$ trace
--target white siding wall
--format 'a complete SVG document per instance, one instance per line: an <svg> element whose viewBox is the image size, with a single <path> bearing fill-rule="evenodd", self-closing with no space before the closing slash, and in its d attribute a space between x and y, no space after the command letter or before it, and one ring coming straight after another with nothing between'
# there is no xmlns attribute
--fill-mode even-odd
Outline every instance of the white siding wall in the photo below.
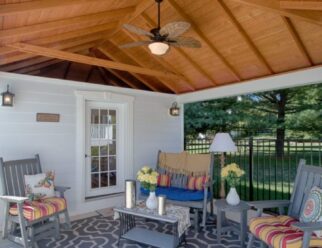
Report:
<svg viewBox="0 0 322 248"><path fill-rule="evenodd" d="M75 171L77 170L76 157L76 103L75 90L100 91L107 91L134 96L134 151L134 160L133 165L135 173L143 165L147 164L152 166L156 165L156 157L158 149L173 151L179 151L183 149L182 138L182 119L169 116L168 109L175 100L175 96L171 95L147 92L74 82L4 73L0 73L0 92L4 92L8 83L12 92L16 94L14 108L0 107L0 156L6 160L32 157L36 152L40 154L41 162L44 170L54 169L56 173L56 185L71 186L72 188L67 194L70 212L74 214L111 206L120 201L121 197L113 197L100 200L92 200L80 205L75 197L77 189ZM49 113L59 113L61 119L59 123L44 123L36 122L36 116L38 112Z"/></svg>

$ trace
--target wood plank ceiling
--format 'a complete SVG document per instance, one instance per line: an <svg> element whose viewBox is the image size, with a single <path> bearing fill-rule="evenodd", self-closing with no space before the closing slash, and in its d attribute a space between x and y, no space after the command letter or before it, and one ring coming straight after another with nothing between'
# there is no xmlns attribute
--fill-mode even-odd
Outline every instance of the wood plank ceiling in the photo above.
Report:
<svg viewBox="0 0 322 248"><path fill-rule="evenodd" d="M156 26L156 6L154 0L4 0L0 0L0 71L10 72L76 80L87 82L176 94L195 91L267 76L322 64L322 0L199 0L164 0L161 6L161 26L169 22L182 20L191 23L191 28L183 35L197 38L202 44L202 48L197 49L172 47L165 56L153 56L146 46L130 48L119 48L119 45L145 39L122 29L122 24L129 23L148 30Z"/></svg>

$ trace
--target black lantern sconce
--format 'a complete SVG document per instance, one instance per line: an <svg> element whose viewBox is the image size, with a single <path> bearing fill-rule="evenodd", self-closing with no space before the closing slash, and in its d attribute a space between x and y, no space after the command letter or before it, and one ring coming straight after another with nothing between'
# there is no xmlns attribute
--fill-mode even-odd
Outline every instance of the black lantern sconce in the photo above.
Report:
<svg viewBox="0 0 322 248"><path fill-rule="evenodd" d="M179 116L180 112L180 108L178 106L177 102L174 102L169 110L169 114L172 116Z"/></svg>
<svg viewBox="0 0 322 248"><path fill-rule="evenodd" d="M1 92L2 98L2 106L7 106L12 107L13 105L13 100L15 95L9 91L9 85L7 85L7 91L2 93Z"/></svg>

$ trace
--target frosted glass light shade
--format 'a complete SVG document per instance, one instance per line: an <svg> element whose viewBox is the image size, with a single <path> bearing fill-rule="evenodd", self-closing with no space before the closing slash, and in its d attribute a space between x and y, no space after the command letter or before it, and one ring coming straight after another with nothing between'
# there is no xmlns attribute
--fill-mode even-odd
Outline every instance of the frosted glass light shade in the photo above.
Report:
<svg viewBox="0 0 322 248"><path fill-rule="evenodd" d="M162 55L166 54L169 48L169 45L165 43L161 42L154 42L148 45L148 46L152 54L157 55Z"/></svg>
<svg viewBox="0 0 322 248"><path fill-rule="evenodd" d="M237 152L237 148L230 135L228 134L230 133L216 133L216 134L211 145L209 149L210 152Z"/></svg>

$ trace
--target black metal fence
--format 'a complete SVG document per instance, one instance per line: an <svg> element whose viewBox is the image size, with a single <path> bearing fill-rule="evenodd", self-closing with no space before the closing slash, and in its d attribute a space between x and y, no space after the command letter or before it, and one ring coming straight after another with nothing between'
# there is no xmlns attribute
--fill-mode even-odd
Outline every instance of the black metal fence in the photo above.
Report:
<svg viewBox="0 0 322 248"><path fill-rule="evenodd" d="M276 139L258 139L248 138L235 140L239 152L226 154L226 164L233 163L237 163L246 172L242 179L238 189L240 195L243 200L259 200L282 199L289 199L296 173L299 160L302 158L306 159L306 163L317 166L322 166L322 140L285 140L284 145L284 154L281 156L277 156L275 145L276 145ZM191 153L207 153L212 140L204 139L185 140L185 150ZM220 161L219 154L215 154L214 175L215 183L214 187L215 197L219 197L220 173Z"/></svg>

